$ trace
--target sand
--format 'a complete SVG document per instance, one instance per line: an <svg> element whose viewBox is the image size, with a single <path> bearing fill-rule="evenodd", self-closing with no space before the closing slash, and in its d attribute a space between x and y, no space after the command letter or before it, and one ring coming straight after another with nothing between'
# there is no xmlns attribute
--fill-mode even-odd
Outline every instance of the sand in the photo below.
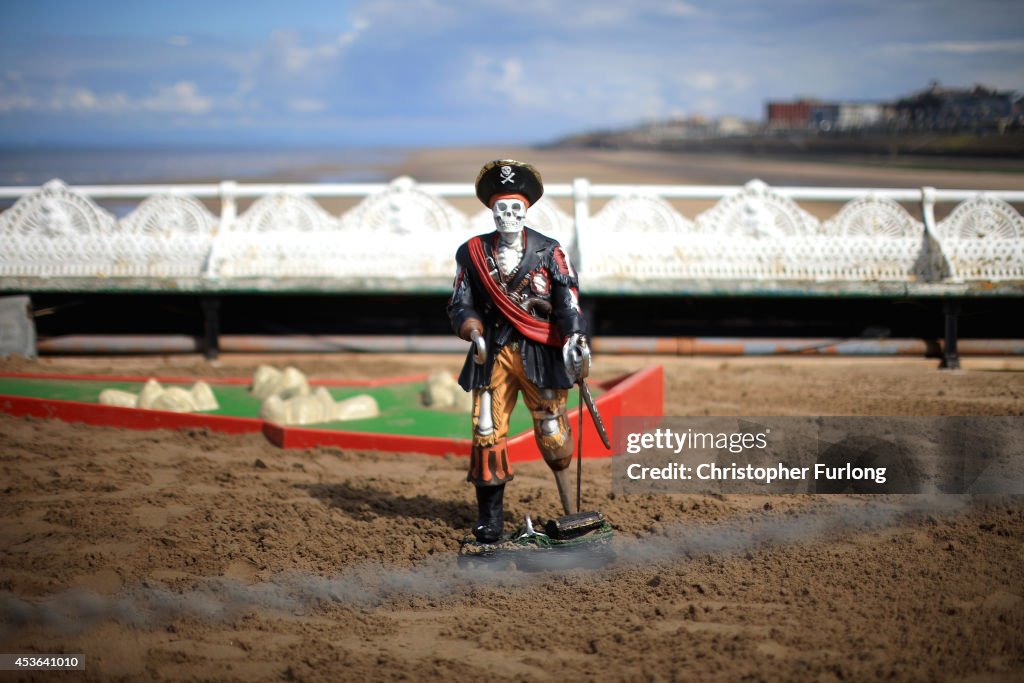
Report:
<svg viewBox="0 0 1024 683"><path fill-rule="evenodd" d="M585 178L592 183L631 184L738 185L757 179L774 186L919 188L926 185L942 189L977 190L1020 190L1023 184L1020 165L1002 165L987 171L933 167L924 159L916 162L916 167L908 168L903 160L833 158L829 159L778 158L723 154L634 150L558 149L494 145L490 146L427 148L396 152L371 165L375 174L390 178L406 175L419 182L471 183L486 160L512 158L531 163L540 171L546 183L570 183L577 178ZM341 152L337 166L298 168L269 180L308 182L310 178L344 174L353 171ZM819 219L828 219L840 209L843 203L800 201L800 206ZM685 217L692 219L715 204L715 200L670 201ZM482 208L474 198L446 200L471 216ZM322 206L336 214L351 207L355 200L321 199ZM935 216L940 221L953 209L953 203L938 203ZM608 199L592 197L591 212L599 211ZM571 215L571 202L558 198L555 203ZM914 202L904 206L920 220L920 209ZM249 204L241 201L242 210Z"/></svg>
<svg viewBox="0 0 1024 683"><path fill-rule="evenodd" d="M602 509L617 528L615 563L601 570L485 572L458 568L455 551L474 518L464 459L335 450L282 451L255 435L231 437L201 430L133 432L0 415L0 463L4 481L0 533L0 653L85 653L87 671L61 675L68 680L651 680L939 680L1012 681L1024 677L1024 501L1012 497L665 495L612 495L608 459L585 460L585 505ZM667 415L734 414L1024 414L1024 360L967 358L961 372L938 372L932 359L706 359L611 356L598 359L597 379L657 362L666 368ZM265 358L229 355L214 365L191 355L177 358L8 360L1 370L244 375ZM459 366L456 356L329 355L290 358L299 368L321 377L375 377ZM507 512L512 519L556 513L555 488L543 463L524 463L509 486Z"/></svg>
<svg viewBox="0 0 1024 683"><path fill-rule="evenodd" d="M737 185L758 178L771 185L836 186L849 187L919 187L929 185L946 189L1021 189L1020 165L1015 172L963 170L929 167L927 160L922 160L915 169L882 160L814 159L756 157L733 154L719 154L633 150L563 149L494 146L413 150L386 168L391 171L409 175L422 182L456 182L459 178L471 183L484 161L497 158L514 158L531 163L541 171L545 182L567 183L578 177L584 177L594 183L679 184Z"/></svg>
<svg viewBox="0 0 1024 683"><path fill-rule="evenodd" d="M456 552L474 517L471 488L464 481L466 459L320 449L283 452L258 435L230 437L202 430L139 432L0 416L0 653L84 653L84 673L0 673L0 680L203 680L276 681L400 680L777 681L923 680L1016 681L1024 677L1024 501L1014 497L667 495L612 495L609 460L586 459L584 504L602 510L616 527L616 562L601 570L487 572L458 567ZM609 356L596 359L598 380L655 363L665 366L667 415L1024 415L1024 360L964 358L962 372L938 372L933 359L703 358ZM508 156L536 163L550 184L587 176L592 182L740 184L757 177L771 184L1019 189L1020 175L622 151L491 148L417 150L388 162L381 173L427 181L471 182L483 161ZM291 363L318 378L374 378L460 367L455 355L328 355L288 357L226 356L214 364L195 356L0 361L0 370L187 375L199 378L248 375L260 362ZM522 463L506 497L509 520L557 514L557 495L545 465ZM280 180L304 181L331 170L313 169ZM677 205L690 218L711 202ZM803 205L822 218L837 207Z"/></svg>

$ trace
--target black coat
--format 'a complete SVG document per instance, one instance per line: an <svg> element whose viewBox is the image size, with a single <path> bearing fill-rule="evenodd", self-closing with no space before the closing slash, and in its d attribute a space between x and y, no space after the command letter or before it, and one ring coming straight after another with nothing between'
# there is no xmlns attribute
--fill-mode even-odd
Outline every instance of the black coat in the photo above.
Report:
<svg viewBox="0 0 1024 683"><path fill-rule="evenodd" d="M491 275L478 272L471 259L467 241L456 252L457 272L447 310L453 328L457 334L466 320L475 319L482 322L488 353L487 363L479 365L473 360L474 348L470 348L458 382L466 391L489 385L494 360L499 350L507 344L518 342L526 375L539 388L571 388L574 383L564 368L561 345L551 346L524 337L493 302L481 279ZM510 299L537 319L552 322L563 341L574 333L585 333L586 326L578 304L578 277L569 260L557 241L528 228L524 228L524 253L519 266L501 286ZM480 237L485 255L491 263L497 263L497 244L500 237L496 231Z"/></svg>

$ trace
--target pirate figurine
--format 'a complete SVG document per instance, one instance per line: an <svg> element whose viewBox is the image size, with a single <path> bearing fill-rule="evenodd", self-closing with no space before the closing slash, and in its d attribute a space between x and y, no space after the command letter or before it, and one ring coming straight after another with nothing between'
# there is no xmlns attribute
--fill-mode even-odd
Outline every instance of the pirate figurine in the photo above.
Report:
<svg viewBox="0 0 1024 683"><path fill-rule="evenodd" d="M543 196L541 174L530 165L512 160L494 160L483 166L476 180L476 195L493 213L496 230L473 238L459 247L456 254L457 270L447 310L455 334L472 343L458 383L473 394L472 449L467 480L476 486L479 519L472 533L482 544L500 540L503 529L503 497L505 484L513 478L506 445L510 417L520 391L533 419L534 434L540 451L553 472L565 514L575 512L568 467L573 456L573 442L566 414L566 394L589 365L585 322L579 307L577 274L561 244L525 226L526 211Z"/></svg>

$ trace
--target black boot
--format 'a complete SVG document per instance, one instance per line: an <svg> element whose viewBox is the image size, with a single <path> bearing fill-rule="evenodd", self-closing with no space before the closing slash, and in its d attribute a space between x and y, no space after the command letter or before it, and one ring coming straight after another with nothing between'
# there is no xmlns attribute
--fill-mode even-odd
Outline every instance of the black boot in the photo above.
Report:
<svg viewBox="0 0 1024 683"><path fill-rule="evenodd" d="M505 484L495 486L476 486L476 492L478 505L479 517L477 524L473 529L473 534L480 543L492 543L500 540L503 532L503 495Z"/></svg>

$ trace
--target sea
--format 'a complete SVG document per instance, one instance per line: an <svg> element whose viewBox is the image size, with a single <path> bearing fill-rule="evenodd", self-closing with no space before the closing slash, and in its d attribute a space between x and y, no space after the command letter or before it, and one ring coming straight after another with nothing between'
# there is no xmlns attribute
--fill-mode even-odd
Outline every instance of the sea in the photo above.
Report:
<svg viewBox="0 0 1024 683"><path fill-rule="evenodd" d="M406 151L395 149L363 148L212 148L130 147L109 148L91 147L0 147L0 186L37 186L57 178L69 185L163 183L232 180L244 181L260 178L287 178L297 182L376 182L390 179L385 167L402 159Z"/></svg>
<svg viewBox="0 0 1024 683"><path fill-rule="evenodd" d="M213 183L228 179L242 182L272 179L280 181L320 183L335 182L387 182L395 176L388 168L403 159L408 151L397 149L360 148L207 148L131 147L104 148L96 147L0 147L0 187L38 187L56 178L68 185L169 184L188 182ZM94 201L120 219L132 211L139 202L107 198ZM10 208L16 201L15 197L0 198L0 212Z"/></svg>

